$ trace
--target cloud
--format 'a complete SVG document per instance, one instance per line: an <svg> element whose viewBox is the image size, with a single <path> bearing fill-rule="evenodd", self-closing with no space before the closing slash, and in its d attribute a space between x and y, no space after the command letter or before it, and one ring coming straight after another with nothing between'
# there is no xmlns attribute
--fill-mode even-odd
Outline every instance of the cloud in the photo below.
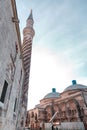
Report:
<svg viewBox="0 0 87 130"><path fill-rule="evenodd" d="M33 100L34 96L38 97L34 100L36 103L45 96L45 94L49 93L53 87L57 88L58 89L56 90L60 92L64 90L65 86L69 85L70 80L71 81L73 73L72 73L71 69L72 65L65 63L63 59L61 59L63 58L57 55L52 51L47 49L48 48L42 48L39 46L35 47L37 48L33 47L32 53L31 68L30 78L29 89L29 100L30 106L34 104L35 105L32 100ZM30 104L30 99L33 102L31 103ZM28 106L30 109L29 105Z"/></svg>
<svg viewBox="0 0 87 130"><path fill-rule="evenodd" d="M27 17L29 16L29 11L32 7L33 11L34 21L35 36L33 42L32 58L31 67L31 71L29 87L29 101L30 105L29 107L37 103L46 94L51 91L52 87L56 87L59 92L63 91L67 86L71 84L71 80L76 78L78 83L87 84L86 77L87 79L87 74L86 70L87 62L86 58L87 52L87 12L87 7L86 9L87 1L85 0L70 0L60 0L62 1L56 0L52 1L52 3L48 0L40 1L42 0L28 0L30 1L17 0L18 12L20 21L21 37L22 35L22 31L25 26Z"/></svg>

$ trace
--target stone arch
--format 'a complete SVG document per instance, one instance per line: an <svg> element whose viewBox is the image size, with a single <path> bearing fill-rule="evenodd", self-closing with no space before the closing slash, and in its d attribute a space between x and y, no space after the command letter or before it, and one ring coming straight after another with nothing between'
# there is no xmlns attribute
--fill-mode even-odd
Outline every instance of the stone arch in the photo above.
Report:
<svg viewBox="0 0 87 130"><path fill-rule="evenodd" d="M58 106L59 110L60 122L66 122L68 119L66 115L66 102L65 101L61 102Z"/></svg>
<svg viewBox="0 0 87 130"><path fill-rule="evenodd" d="M35 117L34 116L34 112L32 111L30 115L31 115L31 118Z"/></svg>
<svg viewBox="0 0 87 130"><path fill-rule="evenodd" d="M80 121L82 121L81 114L80 106L78 101L75 99L69 99L66 103L70 102L74 102L77 110Z"/></svg>
<svg viewBox="0 0 87 130"><path fill-rule="evenodd" d="M47 121L49 121L52 116L51 105L49 103L45 108L47 117Z"/></svg>
<svg viewBox="0 0 87 130"><path fill-rule="evenodd" d="M35 113L35 122L37 122L38 118L37 117L37 113Z"/></svg>

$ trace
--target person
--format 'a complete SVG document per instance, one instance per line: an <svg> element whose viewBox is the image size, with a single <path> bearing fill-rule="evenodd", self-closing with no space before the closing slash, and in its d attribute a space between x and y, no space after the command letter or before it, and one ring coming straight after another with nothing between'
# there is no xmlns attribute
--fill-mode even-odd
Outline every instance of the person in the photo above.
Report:
<svg viewBox="0 0 87 130"><path fill-rule="evenodd" d="M52 124L52 130L54 130L54 126Z"/></svg>
<svg viewBox="0 0 87 130"><path fill-rule="evenodd" d="M40 130L42 130L42 127L40 127Z"/></svg>

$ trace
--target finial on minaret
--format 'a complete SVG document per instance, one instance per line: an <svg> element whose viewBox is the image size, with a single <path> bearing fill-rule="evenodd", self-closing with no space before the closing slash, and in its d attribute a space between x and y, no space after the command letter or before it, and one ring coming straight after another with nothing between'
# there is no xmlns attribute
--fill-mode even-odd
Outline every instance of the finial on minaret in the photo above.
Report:
<svg viewBox="0 0 87 130"><path fill-rule="evenodd" d="M28 18L28 20L31 19L33 20L32 10L31 8L30 14Z"/></svg>
<svg viewBox="0 0 87 130"><path fill-rule="evenodd" d="M29 26L33 27L34 22L32 13L32 9L31 8L30 14L26 22L26 26L29 27Z"/></svg>

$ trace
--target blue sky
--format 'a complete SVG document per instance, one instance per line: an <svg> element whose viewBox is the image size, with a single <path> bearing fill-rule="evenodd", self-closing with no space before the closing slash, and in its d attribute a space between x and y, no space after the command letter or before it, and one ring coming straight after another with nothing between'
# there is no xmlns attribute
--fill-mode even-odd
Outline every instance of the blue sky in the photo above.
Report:
<svg viewBox="0 0 87 130"><path fill-rule="evenodd" d="M22 32L22 31L26 24L26 20L29 15L31 9L33 10L34 26L35 31L35 35L33 41L32 54L31 65L31 69L29 87L29 95L28 99L29 101L28 105L28 109L33 108L39 101L41 99L48 93L52 91L51 90L54 86L56 89L56 91L61 92L68 86L71 85L71 80L76 79L78 83L82 84L87 85L87 57L86 59L87 53L87 0L42 0L44 1L38 0L16 0L17 4L18 15L19 17L20 23L21 39L23 39Z"/></svg>

